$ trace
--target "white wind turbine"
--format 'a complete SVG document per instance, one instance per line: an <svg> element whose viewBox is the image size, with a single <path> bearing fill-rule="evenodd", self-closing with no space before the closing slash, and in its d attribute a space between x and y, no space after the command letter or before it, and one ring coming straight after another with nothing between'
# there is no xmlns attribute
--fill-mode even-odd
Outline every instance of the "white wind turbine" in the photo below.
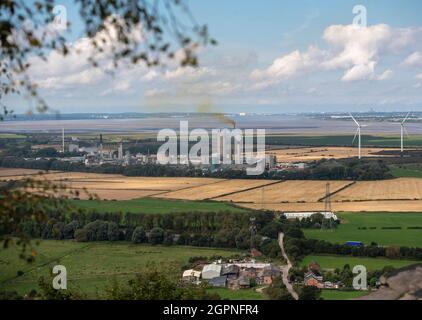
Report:
<svg viewBox="0 0 422 320"><path fill-rule="evenodd" d="M405 127L405 123L408 119L410 115L410 111L406 116L401 123L401 152L403 155L404 149L404 134L406 134L409 138L409 135Z"/></svg>
<svg viewBox="0 0 422 320"><path fill-rule="evenodd" d="M357 136L358 138L358 145L359 159L361 159L361 126L359 122L355 119L351 113L350 112L350 116L356 124L357 126L357 130L353 139L352 144L355 142L356 138Z"/></svg>

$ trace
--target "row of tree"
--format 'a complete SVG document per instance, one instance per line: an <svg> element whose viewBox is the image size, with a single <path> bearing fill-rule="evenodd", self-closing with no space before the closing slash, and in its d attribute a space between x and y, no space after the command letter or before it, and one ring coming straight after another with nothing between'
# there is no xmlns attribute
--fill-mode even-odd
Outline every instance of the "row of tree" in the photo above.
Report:
<svg viewBox="0 0 422 320"><path fill-rule="evenodd" d="M195 166L173 165L147 164L125 166L106 164L100 166L88 167L81 163L76 163L66 162L55 159L50 159L26 160L16 155L14 156L3 156L0 160L0 166L4 167L23 168L45 170L71 171L112 174L120 174L128 176L178 177L207 177L233 179L252 179L299 180L377 180L390 178L389 169L387 165L382 161L348 160L322 160L309 164L309 167L302 170L265 171L261 176L251 176L246 173L246 169L241 170L222 167L217 170L212 170L205 171Z"/></svg>

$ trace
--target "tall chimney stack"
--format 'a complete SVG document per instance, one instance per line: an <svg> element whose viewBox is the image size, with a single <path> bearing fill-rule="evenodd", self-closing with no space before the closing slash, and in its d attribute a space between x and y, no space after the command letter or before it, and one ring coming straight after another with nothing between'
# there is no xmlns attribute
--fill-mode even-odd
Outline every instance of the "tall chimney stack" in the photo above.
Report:
<svg viewBox="0 0 422 320"><path fill-rule="evenodd" d="M62 129L62 153L65 153L65 147L64 132L64 126Z"/></svg>

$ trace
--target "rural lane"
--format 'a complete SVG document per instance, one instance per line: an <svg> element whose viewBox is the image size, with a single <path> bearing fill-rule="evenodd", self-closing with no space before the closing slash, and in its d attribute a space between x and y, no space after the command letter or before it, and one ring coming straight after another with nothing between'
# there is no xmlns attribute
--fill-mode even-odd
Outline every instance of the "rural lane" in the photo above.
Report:
<svg viewBox="0 0 422 320"><path fill-rule="evenodd" d="M287 289L294 299L297 300L299 299L298 295L291 284L290 282L289 284L288 277L289 271L292 267L291 261L289 259L284 249L284 245L283 241L284 237L284 233L280 232L278 237L279 243L280 249L281 247L282 254L287 263L287 265L282 267L282 271L283 277L282 275L283 282L285 285Z"/></svg>

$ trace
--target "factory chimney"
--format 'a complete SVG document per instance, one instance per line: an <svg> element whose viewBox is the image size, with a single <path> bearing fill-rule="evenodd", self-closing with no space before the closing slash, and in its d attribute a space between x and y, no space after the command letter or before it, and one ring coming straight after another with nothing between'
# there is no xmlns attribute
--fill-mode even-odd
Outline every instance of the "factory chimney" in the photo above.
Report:
<svg viewBox="0 0 422 320"><path fill-rule="evenodd" d="M123 159L123 144L121 141L118 149L118 159Z"/></svg>
<svg viewBox="0 0 422 320"><path fill-rule="evenodd" d="M64 126L62 129L62 153L65 153L65 145L64 130Z"/></svg>

